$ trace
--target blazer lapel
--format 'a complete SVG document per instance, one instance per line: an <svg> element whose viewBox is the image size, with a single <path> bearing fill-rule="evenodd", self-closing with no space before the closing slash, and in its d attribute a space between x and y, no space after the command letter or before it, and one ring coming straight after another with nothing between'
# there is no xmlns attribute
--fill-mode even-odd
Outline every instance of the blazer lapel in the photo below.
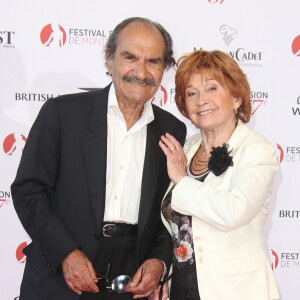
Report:
<svg viewBox="0 0 300 300"><path fill-rule="evenodd" d="M158 175L161 163L164 155L158 144L162 133L159 127L156 118L147 126L147 132L146 147L144 164L142 181L141 194L141 198L139 211L138 230L138 236L140 237L143 231L149 217L151 209L157 188L159 177Z"/></svg>
<svg viewBox="0 0 300 300"><path fill-rule="evenodd" d="M91 107L91 111L86 123L86 126L89 132L82 138L82 142L86 173L92 206L92 208L97 226L99 226L102 222L104 214L106 185L106 173L107 151L107 109L109 86L108 86L96 95Z"/></svg>

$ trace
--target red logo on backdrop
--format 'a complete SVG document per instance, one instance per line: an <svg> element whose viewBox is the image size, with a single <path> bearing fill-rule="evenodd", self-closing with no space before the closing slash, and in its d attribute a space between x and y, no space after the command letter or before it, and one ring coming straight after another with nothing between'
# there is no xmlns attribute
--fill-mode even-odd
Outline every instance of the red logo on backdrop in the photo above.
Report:
<svg viewBox="0 0 300 300"><path fill-rule="evenodd" d="M280 145L276 143L277 148L279 151L279 163L281 163L282 162L284 157L284 153L283 149Z"/></svg>
<svg viewBox="0 0 300 300"><path fill-rule="evenodd" d="M213 4L217 3L221 4L225 1L223 0L208 0L209 2L209 3Z"/></svg>
<svg viewBox="0 0 300 300"><path fill-rule="evenodd" d="M260 99L250 99L251 101L252 107L253 109L251 115L255 115L254 114L258 109L265 101Z"/></svg>
<svg viewBox="0 0 300 300"><path fill-rule="evenodd" d="M268 92L264 91L251 91L250 94L251 105L252 109L252 114L250 115L254 115L254 114L262 104L266 105L268 101Z"/></svg>
<svg viewBox="0 0 300 300"><path fill-rule="evenodd" d="M11 200L11 195L9 190L9 192L1 190L0 191L0 208L5 204L9 204Z"/></svg>
<svg viewBox="0 0 300 300"><path fill-rule="evenodd" d="M292 50L294 54L294 55L299 56L300 56L300 35L299 35L293 40L292 45Z"/></svg>
<svg viewBox="0 0 300 300"><path fill-rule="evenodd" d="M159 90L158 90L156 94L151 101L153 103L157 104L158 106L158 103L161 107L165 105L167 101L168 96L167 93L166 89L161 85Z"/></svg>
<svg viewBox="0 0 300 300"><path fill-rule="evenodd" d="M44 46L61 47L65 44L66 40L66 33L63 27L58 24L54 23L52 23L47 25L41 30L40 37L42 43Z"/></svg>
<svg viewBox="0 0 300 300"><path fill-rule="evenodd" d="M271 252L273 256L273 260L271 261L273 261L271 265L273 270L277 268L279 261L279 259L277 253L273 250L271 248Z"/></svg>
<svg viewBox="0 0 300 300"><path fill-rule="evenodd" d="M23 252L23 249L28 245L26 241L22 243L17 247L16 252L16 257L18 261L18 262L23 263L25 263L26 259L26 257Z"/></svg>
<svg viewBox="0 0 300 300"><path fill-rule="evenodd" d="M22 152L23 151L26 140L27 140L25 136L21 134L17 133L11 133L13 134L9 134L4 140L3 145L3 149L5 153L9 156L11 156L16 153L18 152Z"/></svg>
<svg viewBox="0 0 300 300"><path fill-rule="evenodd" d="M4 203L6 203L7 200L5 199L1 199L0 197L0 209Z"/></svg>

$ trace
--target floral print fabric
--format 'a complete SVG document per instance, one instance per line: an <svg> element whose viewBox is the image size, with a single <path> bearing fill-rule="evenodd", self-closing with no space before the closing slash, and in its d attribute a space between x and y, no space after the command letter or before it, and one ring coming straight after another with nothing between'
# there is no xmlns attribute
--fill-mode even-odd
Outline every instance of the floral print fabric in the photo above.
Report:
<svg viewBox="0 0 300 300"><path fill-rule="evenodd" d="M165 198L162 204L162 213L170 225L172 230L173 252L174 256L173 261L173 273L171 289L171 295L170 300L200 300L197 281L195 259L193 245L193 238L191 218L192 217L183 215L175 211L171 208L172 188ZM208 173L195 179L203 182Z"/></svg>
<svg viewBox="0 0 300 300"><path fill-rule="evenodd" d="M176 212L171 209L171 205L170 202L166 208L169 212L171 218L167 220L171 226L173 233L173 237L174 259L175 257L174 263L179 269L187 264L192 264L194 261L193 246L192 248L193 242L192 229L191 224L190 217L182 215Z"/></svg>

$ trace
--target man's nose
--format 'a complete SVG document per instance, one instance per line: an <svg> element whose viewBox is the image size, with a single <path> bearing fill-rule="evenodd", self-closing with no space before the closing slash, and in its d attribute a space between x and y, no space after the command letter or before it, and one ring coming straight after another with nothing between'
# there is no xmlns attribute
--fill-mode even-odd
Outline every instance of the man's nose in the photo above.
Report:
<svg viewBox="0 0 300 300"><path fill-rule="evenodd" d="M146 61L139 61L136 65L135 72L136 77L140 79L141 80L145 79L147 76L147 66L145 62Z"/></svg>

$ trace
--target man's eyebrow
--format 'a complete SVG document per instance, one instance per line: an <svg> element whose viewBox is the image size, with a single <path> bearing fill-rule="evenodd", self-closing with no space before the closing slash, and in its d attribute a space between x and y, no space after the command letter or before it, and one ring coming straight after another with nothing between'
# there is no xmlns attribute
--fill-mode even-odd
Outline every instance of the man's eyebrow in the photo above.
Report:
<svg viewBox="0 0 300 300"><path fill-rule="evenodd" d="M161 57L151 57L153 58L149 58L148 61L150 60L154 60L158 62L162 62L163 61Z"/></svg>
<svg viewBox="0 0 300 300"><path fill-rule="evenodd" d="M125 51L121 53L122 58L123 57L128 56L134 56L134 57L136 56L132 53L128 51Z"/></svg>

